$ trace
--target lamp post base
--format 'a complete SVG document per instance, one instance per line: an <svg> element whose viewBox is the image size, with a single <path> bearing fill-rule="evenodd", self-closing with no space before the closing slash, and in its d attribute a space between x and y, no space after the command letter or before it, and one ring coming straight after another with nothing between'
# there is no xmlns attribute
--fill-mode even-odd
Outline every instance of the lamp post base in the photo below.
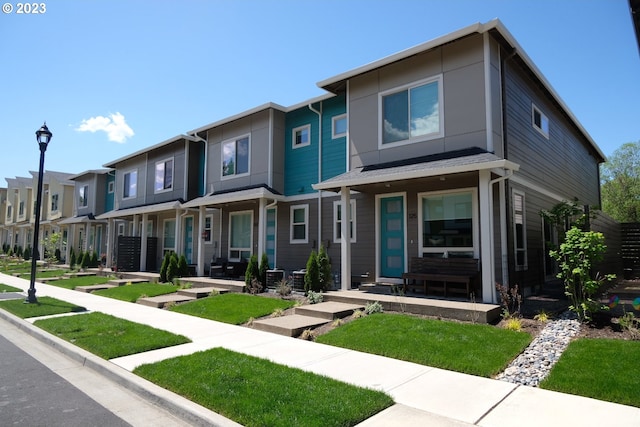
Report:
<svg viewBox="0 0 640 427"><path fill-rule="evenodd" d="M28 291L28 295L24 302L25 304L28 303L38 303L36 296L36 289L34 288L30 288Z"/></svg>

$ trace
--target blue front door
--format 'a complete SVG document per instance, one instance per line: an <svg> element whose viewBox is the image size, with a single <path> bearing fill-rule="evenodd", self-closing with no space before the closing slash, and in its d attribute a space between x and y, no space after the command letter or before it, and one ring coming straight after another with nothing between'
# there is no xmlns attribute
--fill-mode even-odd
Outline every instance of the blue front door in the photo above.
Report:
<svg viewBox="0 0 640 427"><path fill-rule="evenodd" d="M404 271L405 259L404 204L404 200L402 196L394 196L380 199L380 275L383 277L400 278Z"/></svg>
<svg viewBox="0 0 640 427"><path fill-rule="evenodd" d="M184 254L186 258L188 264L192 264L193 252L193 217L186 217L185 220L184 230L185 228L184 237Z"/></svg>

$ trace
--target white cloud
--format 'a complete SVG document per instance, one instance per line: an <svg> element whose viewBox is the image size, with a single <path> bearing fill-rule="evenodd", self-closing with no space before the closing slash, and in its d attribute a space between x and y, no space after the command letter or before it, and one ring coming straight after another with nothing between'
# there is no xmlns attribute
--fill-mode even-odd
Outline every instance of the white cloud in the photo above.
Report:
<svg viewBox="0 0 640 427"><path fill-rule="evenodd" d="M134 135L134 131L129 126L126 122L124 116L118 112L111 114L107 117L100 116L92 117L88 119L83 119L80 125L74 130L81 132L90 132L94 133L98 131L103 131L107 133L109 141L120 143L126 142L126 140Z"/></svg>

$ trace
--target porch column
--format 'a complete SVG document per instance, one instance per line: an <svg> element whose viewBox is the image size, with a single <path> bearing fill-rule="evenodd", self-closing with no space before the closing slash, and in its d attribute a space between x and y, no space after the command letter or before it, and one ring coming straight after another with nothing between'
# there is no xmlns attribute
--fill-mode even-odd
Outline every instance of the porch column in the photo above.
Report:
<svg viewBox="0 0 640 427"><path fill-rule="evenodd" d="M176 209L176 213L175 222L176 222L175 229L175 247L174 249L177 255L179 256L181 252L182 246L181 236L182 234L182 218L181 213L179 209Z"/></svg>
<svg viewBox="0 0 640 427"><path fill-rule="evenodd" d="M198 233L198 244L197 267L197 276L201 277L205 275L205 249L203 233L205 228L206 206L199 206L197 235Z"/></svg>
<svg viewBox="0 0 640 427"><path fill-rule="evenodd" d="M265 250L265 246L266 232L265 234L266 226L266 199L261 198L259 202L258 223L258 247L257 252L258 262L260 262L261 257Z"/></svg>
<svg viewBox="0 0 640 427"><path fill-rule="evenodd" d="M350 187L342 187L340 192L341 196L341 290L347 290L351 289L351 250L350 227L349 215L350 215Z"/></svg>
<svg viewBox="0 0 640 427"><path fill-rule="evenodd" d="M147 243L146 245L147 237L147 226L146 226L148 219L148 214L144 213L142 216L141 235L141 239L140 262L140 271L147 271L147 262L146 264L147 256Z"/></svg>
<svg viewBox="0 0 640 427"><path fill-rule="evenodd" d="M493 246L492 223L493 219L491 214L492 210L492 204L490 180L490 171L482 169L479 173L479 198L480 220L480 254L481 266L482 298L484 303L496 303L495 292L494 252Z"/></svg>
<svg viewBox="0 0 640 427"><path fill-rule="evenodd" d="M137 237L139 234L138 226L139 218L139 214L138 216L137 214L133 216L133 227L132 236Z"/></svg>
<svg viewBox="0 0 640 427"><path fill-rule="evenodd" d="M113 249L115 242L115 231L114 222L113 218L108 218L107 242L107 245L106 258L107 256L106 265L108 268L112 268Z"/></svg>

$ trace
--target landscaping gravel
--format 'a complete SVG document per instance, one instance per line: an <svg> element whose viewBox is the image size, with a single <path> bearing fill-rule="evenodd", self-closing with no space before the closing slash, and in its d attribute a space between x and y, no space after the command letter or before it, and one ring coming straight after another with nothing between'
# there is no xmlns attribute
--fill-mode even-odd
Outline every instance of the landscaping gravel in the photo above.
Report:
<svg viewBox="0 0 640 427"><path fill-rule="evenodd" d="M580 330L580 323L571 312L566 312L557 320L548 322L541 332L521 354L500 374L496 378L500 380L522 385L537 387L550 371L568 345L572 337L576 336Z"/></svg>

